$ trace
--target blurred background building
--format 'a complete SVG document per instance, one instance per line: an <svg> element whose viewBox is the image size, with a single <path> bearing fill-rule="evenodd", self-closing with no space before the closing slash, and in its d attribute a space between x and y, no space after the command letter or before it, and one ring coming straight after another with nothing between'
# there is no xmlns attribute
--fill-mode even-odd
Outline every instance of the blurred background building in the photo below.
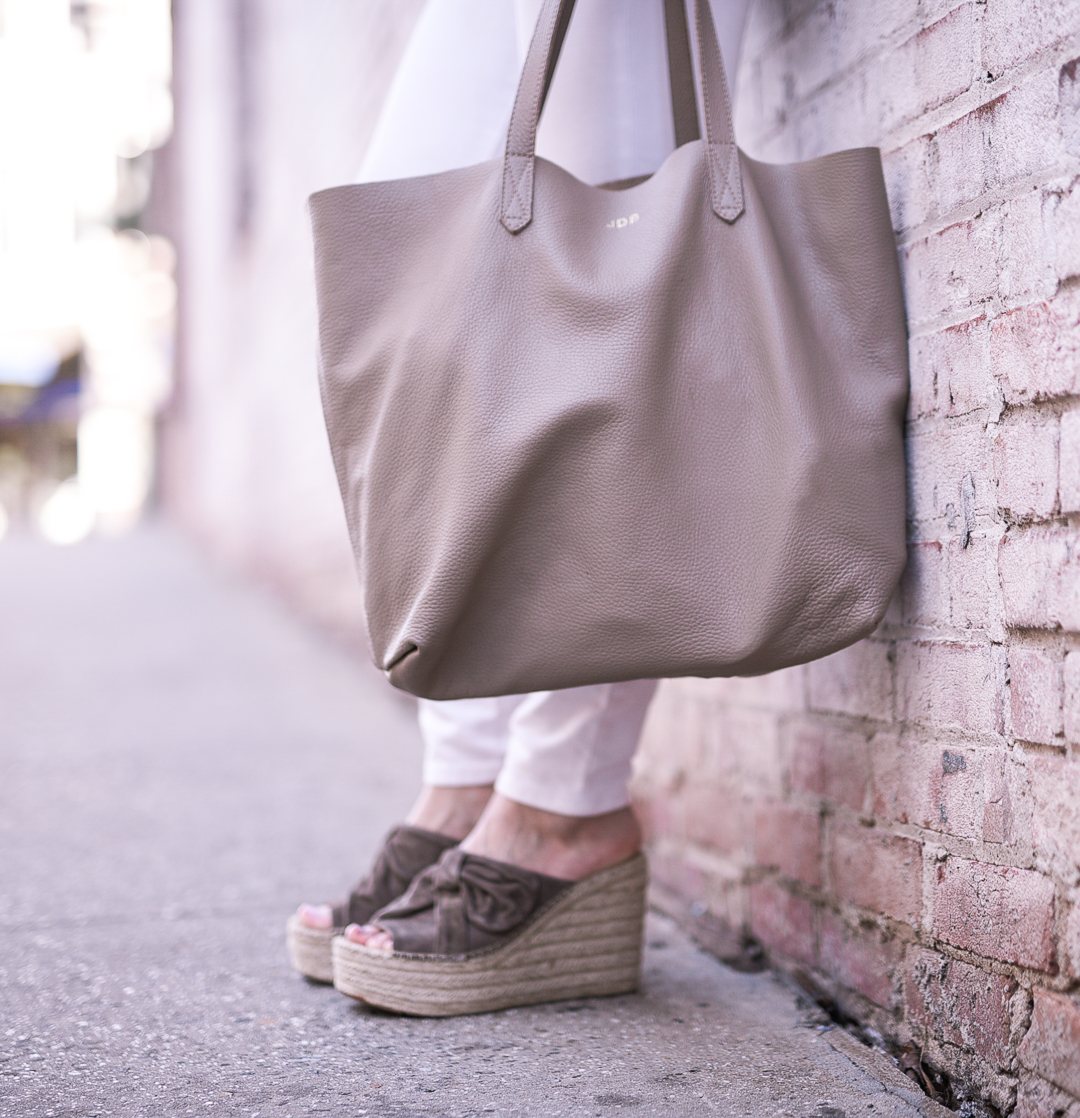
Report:
<svg viewBox="0 0 1080 1118"><path fill-rule="evenodd" d="M152 151L166 141L172 128L170 11L168 0L0 0L0 530L27 524L57 543L73 542L94 531L121 531L137 519L153 484L155 419L170 393L175 295L173 249L166 239L141 232L138 221L150 195Z"/></svg>
<svg viewBox="0 0 1080 1118"><path fill-rule="evenodd" d="M222 560L274 584L314 618L363 644L358 587L324 429L317 383L312 253L306 202L310 192L354 179L384 95L421 6L421 0L320 0L312 5L276 0L174 0L177 124L157 177L153 219L178 245L183 296L180 309L179 388L169 410L162 457L163 495L168 508Z"/></svg>

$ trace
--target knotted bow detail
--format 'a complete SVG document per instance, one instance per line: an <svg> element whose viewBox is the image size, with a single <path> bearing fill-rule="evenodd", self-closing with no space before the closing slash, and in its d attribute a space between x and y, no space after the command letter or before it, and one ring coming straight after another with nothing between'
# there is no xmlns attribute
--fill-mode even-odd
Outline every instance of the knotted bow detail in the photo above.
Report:
<svg viewBox="0 0 1080 1118"><path fill-rule="evenodd" d="M392 935L395 951L416 954L462 956L489 947L515 933L529 918L572 883L453 848L445 853L438 863L418 876L403 897L378 912L372 921Z"/></svg>

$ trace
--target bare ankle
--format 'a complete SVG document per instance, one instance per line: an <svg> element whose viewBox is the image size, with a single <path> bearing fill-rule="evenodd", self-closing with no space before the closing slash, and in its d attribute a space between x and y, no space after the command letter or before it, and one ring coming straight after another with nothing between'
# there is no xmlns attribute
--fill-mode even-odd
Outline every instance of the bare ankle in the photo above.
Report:
<svg viewBox="0 0 1080 1118"><path fill-rule="evenodd" d="M630 807L586 817L562 815L530 807L496 794L492 798L478 825L462 843L463 849L551 876L575 880L630 857L641 848L640 826Z"/></svg>
<svg viewBox="0 0 1080 1118"><path fill-rule="evenodd" d="M406 818L406 822L419 828L461 840L472 830L481 816L492 794L492 785L460 786L431 786L425 785Z"/></svg>

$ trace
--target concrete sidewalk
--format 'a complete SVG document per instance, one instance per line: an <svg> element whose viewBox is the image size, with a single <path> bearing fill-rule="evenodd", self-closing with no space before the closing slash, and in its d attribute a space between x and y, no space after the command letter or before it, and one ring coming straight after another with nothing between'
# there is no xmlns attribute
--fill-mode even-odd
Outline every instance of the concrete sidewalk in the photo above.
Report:
<svg viewBox="0 0 1080 1118"><path fill-rule="evenodd" d="M291 618L271 601L210 571L170 530L157 526L119 542L90 542L65 551L24 538L0 544L0 1116L85 1116L238 1115L267 1118L307 1115L701 1115L884 1118L948 1113L922 1096L882 1056L860 1046L769 975L737 974L699 951L660 917L651 921L644 987L637 995L443 1021L411 1020L380 1014L292 974L283 953L283 920L299 900L334 896L358 875L382 835L406 808L419 775L419 745L411 703L391 691L376 674Z"/></svg>

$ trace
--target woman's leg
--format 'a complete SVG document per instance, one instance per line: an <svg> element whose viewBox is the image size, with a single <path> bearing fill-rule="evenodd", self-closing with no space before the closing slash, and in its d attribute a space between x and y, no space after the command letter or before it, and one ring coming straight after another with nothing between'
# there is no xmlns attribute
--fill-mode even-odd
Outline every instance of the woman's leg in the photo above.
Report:
<svg viewBox="0 0 1080 1118"><path fill-rule="evenodd" d="M462 844L464 849L555 877L575 880L629 857L640 847L641 834L629 803L628 785L632 760L657 680L645 680L536 693L527 697L512 714L506 761L495 783L495 793L475 828Z"/></svg>
<svg viewBox="0 0 1080 1118"><path fill-rule="evenodd" d="M574 688L515 697L516 705L509 718L505 761L495 783L495 791L474 828L460 845L468 852L566 880L575 880L631 857L640 847L641 834L629 803L628 785L632 758L657 681L648 680ZM390 935L372 926L351 926L346 933L352 941L387 950L393 948Z"/></svg>
<svg viewBox="0 0 1080 1118"><path fill-rule="evenodd" d="M509 739L509 723L512 714L524 697L514 696L435 702L419 700L419 722L424 744L423 785L404 821L414 827L460 841L475 827L491 797L495 780L502 767ZM299 905L298 914L302 924L316 930L327 930L333 926L333 910L330 904L306 904Z"/></svg>

